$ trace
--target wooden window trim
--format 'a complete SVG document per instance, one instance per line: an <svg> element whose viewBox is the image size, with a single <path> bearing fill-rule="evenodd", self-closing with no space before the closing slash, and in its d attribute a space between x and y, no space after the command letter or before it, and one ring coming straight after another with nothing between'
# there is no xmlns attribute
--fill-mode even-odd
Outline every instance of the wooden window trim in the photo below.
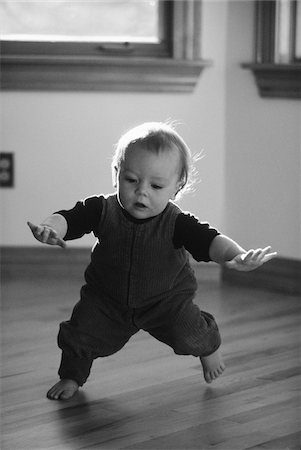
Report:
<svg viewBox="0 0 301 450"><path fill-rule="evenodd" d="M76 90L91 91L95 90L103 91L191 92L197 84L201 71L212 62L202 60L200 48L201 14L201 1L197 0L182 1L176 0L168 3L170 8L171 19L171 28L165 27L169 36L159 54L152 54L151 46L144 44L140 46L132 46L128 44L98 44L97 53L84 43L80 45L69 44L67 55L65 51L67 43L60 47L50 43L46 45L31 46L14 42L1 41L1 89L6 90L39 90L72 91Z"/></svg>
<svg viewBox="0 0 301 450"><path fill-rule="evenodd" d="M294 59L293 54L290 55L290 61L286 63L277 62L277 53L275 47L276 25L276 0L262 1L256 0L256 26L255 59L254 63L243 63L242 67L252 70L256 81L259 92L262 97L300 99L301 97L301 65L300 60ZM295 36L295 30L292 30L292 34L291 38Z"/></svg>

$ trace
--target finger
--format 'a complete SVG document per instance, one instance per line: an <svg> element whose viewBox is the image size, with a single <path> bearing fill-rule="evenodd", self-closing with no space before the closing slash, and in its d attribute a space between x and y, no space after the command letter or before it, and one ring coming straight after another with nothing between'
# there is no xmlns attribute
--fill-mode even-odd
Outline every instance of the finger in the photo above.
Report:
<svg viewBox="0 0 301 450"><path fill-rule="evenodd" d="M260 259L263 254L264 254L264 250L260 248L254 251L252 259Z"/></svg>
<svg viewBox="0 0 301 450"><path fill-rule="evenodd" d="M266 254L263 259L262 261L264 262L264 263L269 261L273 259L278 256L278 253L276 252L271 252L273 253Z"/></svg>
<svg viewBox="0 0 301 450"><path fill-rule="evenodd" d="M265 262L265 258L268 254L272 254L274 253L269 253L271 249L271 246L269 246L265 248L260 252L262 253L258 254L258 262L264 263Z"/></svg>
<svg viewBox="0 0 301 450"><path fill-rule="evenodd" d="M51 230L47 228L44 227L42 235L42 242L45 243L48 241L50 233Z"/></svg>
<svg viewBox="0 0 301 450"><path fill-rule="evenodd" d="M269 246L265 247L263 250L262 248L261 256L263 256L263 257L271 251L271 246Z"/></svg>
<svg viewBox="0 0 301 450"><path fill-rule="evenodd" d="M29 221L27 221L27 224L31 230L31 231L35 231L37 229L37 225L34 224Z"/></svg>
<svg viewBox="0 0 301 450"><path fill-rule="evenodd" d="M254 252L253 248L252 250L251 248L248 252L242 255L241 254L241 258L242 262L247 263L252 259Z"/></svg>
<svg viewBox="0 0 301 450"><path fill-rule="evenodd" d="M59 238L57 240L57 245L58 245L63 248L67 247L66 246L66 243L63 239Z"/></svg>
<svg viewBox="0 0 301 450"><path fill-rule="evenodd" d="M50 229L50 239L52 243L52 244L61 246L62 248L66 247L66 243L63 239L59 237L56 231L52 229Z"/></svg>
<svg viewBox="0 0 301 450"><path fill-rule="evenodd" d="M30 228L32 232L36 233L40 231L41 231L41 227L30 222L27 222L27 223Z"/></svg>
<svg viewBox="0 0 301 450"><path fill-rule="evenodd" d="M34 235L42 236L40 235L43 233L44 227L37 225L34 224L30 222L27 222L27 223L31 230Z"/></svg>

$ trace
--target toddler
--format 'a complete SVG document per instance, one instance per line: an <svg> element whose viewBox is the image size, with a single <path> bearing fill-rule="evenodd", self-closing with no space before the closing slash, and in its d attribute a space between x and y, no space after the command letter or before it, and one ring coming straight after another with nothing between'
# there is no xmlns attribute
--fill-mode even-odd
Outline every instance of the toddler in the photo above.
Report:
<svg viewBox="0 0 301 450"><path fill-rule="evenodd" d="M186 190L191 181L192 159L189 148L173 127L163 123L152 122L143 124L127 132L118 142L112 164L113 181L116 192L112 194L93 196L78 202L72 209L57 211L39 225L27 222L35 238L43 243L65 247L65 241L82 237L86 233L93 232L97 239L91 254L91 260L85 272L85 285L81 288L80 299L74 308L70 320L61 323L58 338L58 344L62 351L59 373L60 380L46 393L49 399L70 399L87 380L94 359L111 355L120 350L133 335L142 329L160 341L170 346L176 354L200 357L205 380L208 384L221 375L225 367L219 348L221 343L219 331L213 316L199 308L193 301L197 287L195 276L189 262L189 252L196 261L213 261L231 268L244 271L251 271L277 255L271 252L271 247L247 251L231 239L189 213L183 211L173 202L178 194Z"/></svg>

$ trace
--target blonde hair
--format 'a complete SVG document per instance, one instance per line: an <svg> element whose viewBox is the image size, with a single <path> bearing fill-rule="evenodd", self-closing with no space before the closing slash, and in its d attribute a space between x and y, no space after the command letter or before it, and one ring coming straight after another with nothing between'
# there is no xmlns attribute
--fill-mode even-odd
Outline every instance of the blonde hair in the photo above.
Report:
<svg viewBox="0 0 301 450"><path fill-rule="evenodd" d="M195 159L192 156L189 148L181 136L178 134L173 125L167 123L157 122L146 122L127 131L119 140L116 147L112 162L112 174L114 187L116 183L117 173L125 159L127 152L138 147L157 154L161 152L177 149L180 153L181 167L179 179L181 186L179 192L183 193L190 189L194 181L195 173L194 163Z"/></svg>

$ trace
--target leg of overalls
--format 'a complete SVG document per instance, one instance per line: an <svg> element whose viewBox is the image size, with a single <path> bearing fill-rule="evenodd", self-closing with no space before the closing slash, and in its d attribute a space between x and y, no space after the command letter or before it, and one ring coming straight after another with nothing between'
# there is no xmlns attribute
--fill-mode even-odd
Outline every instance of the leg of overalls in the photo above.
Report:
<svg viewBox="0 0 301 450"><path fill-rule="evenodd" d="M61 323L58 338L58 344L62 351L62 357L59 372L60 379L74 379L80 387L85 383L90 373L91 367L94 359L111 355L119 350L123 347L133 334L137 332L138 328L134 326L131 319L131 315L127 308L115 303L110 299L97 296L88 286L84 286L81 290L81 299L75 306L70 320Z"/></svg>
<svg viewBox="0 0 301 450"><path fill-rule="evenodd" d="M221 343L221 337L216 323L212 315L203 311L196 305L183 293L178 293L170 299L166 301L162 301L148 308L140 308L135 310L135 324L151 334L155 338L173 348L174 352L181 355L192 355L198 357L202 357L207 356L215 352L219 347Z"/></svg>

